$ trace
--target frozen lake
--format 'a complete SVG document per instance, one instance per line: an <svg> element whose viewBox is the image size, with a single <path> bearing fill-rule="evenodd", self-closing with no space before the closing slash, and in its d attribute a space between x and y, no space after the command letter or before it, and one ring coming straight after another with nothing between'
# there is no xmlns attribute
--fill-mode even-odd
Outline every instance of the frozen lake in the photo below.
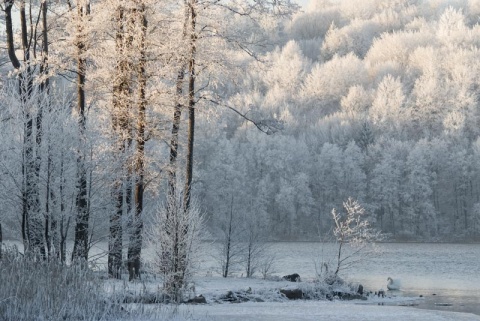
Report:
<svg viewBox="0 0 480 321"><path fill-rule="evenodd" d="M395 295L421 296L425 298L418 302L418 307L422 308L474 313L480 315L480 244L449 244L427 243L387 243L379 245L379 252L372 257L367 257L352 268L343 272L342 277L348 280L361 283L369 290L375 291L381 289L386 289L387 277L401 280L401 291L396 291ZM297 273L304 279L315 278L315 263L333 257L336 249L335 245L310 242L279 242L270 244L270 252L276 254L275 275L283 275ZM217 270L213 261L207 259L203 264L203 269Z"/></svg>

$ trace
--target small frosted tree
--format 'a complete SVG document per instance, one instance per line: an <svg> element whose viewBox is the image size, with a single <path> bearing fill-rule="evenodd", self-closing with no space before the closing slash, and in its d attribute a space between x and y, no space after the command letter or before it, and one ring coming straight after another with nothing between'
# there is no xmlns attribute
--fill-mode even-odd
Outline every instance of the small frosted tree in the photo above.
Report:
<svg viewBox="0 0 480 321"><path fill-rule="evenodd" d="M220 238L218 243L219 245L218 253L216 258L221 268L221 273L224 278L228 277L232 272L233 269L242 262L244 249L240 241L243 231L243 227L234 210L234 199L232 195L230 209L228 212L228 216L225 221L220 223Z"/></svg>
<svg viewBox="0 0 480 321"><path fill-rule="evenodd" d="M158 207L153 216L153 221L149 230L147 239L153 251L153 265L155 270L163 275L163 290L176 302L181 302L183 298L183 291L186 287L192 275L193 268L198 259L195 255L199 252L199 248L202 234L204 230L204 222L202 213L199 206L193 198L188 209L184 208L181 199L170 198L166 204Z"/></svg>
<svg viewBox="0 0 480 321"><path fill-rule="evenodd" d="M266 276L273 265L274 257L269 254L269 245L267 242L267 238L265 224L257 217L245 217L245 229L243 232L243 243L244 247L243 260L243 266L247 277L253 277L255 273L260 272Z"/></svg>
<svg viewBox="0 0 480 321"><path fill-rule="evenodd" d="M371 227L368 221L365 217L365 209L355 200L349 198L343 204L344 211L340 213L333 209L332 216L335 225L333 233L338 243L338 250L336 256L336 263L334 277L336 278L340 271L350 268L366 257L368 253L372 253L375 249L373 246L375 241L379 240L381 236L380 232Z"/></svg>

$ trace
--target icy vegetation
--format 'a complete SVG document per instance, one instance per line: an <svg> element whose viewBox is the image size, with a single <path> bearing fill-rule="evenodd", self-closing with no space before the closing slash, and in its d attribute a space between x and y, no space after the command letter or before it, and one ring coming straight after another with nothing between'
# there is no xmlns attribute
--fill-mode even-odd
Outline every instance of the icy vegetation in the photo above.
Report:
<svg viewBox="0 0 480 321"><path fill-rule="evenodd" d="M109 300L104 296L102 283L95 279L90 271L74 267L68 268L56 262L49 263L45 262L33 262L25 259L13 249L9 249L3 256L0 267L0 319L5 321L26 320L112 320L126 316L119 304Z"/></svg>

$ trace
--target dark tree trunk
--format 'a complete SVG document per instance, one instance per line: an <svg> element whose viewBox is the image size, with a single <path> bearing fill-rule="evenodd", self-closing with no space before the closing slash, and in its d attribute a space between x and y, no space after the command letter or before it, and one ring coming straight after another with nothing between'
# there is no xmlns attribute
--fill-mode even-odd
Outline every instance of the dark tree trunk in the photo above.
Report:
<svg viewBox="0 0 480 321"><path fill-rule="evenodd" d="M170 151L170 163L168 183L168 202L176 202L176 179L177 167L178 145L178 139L181 121L182 105L181 101L183 93L184 77L187 66L186 62L182 61L177 74L176 85L176 97L174 111L171 134ZM189 18L189 8L185 3L184 12L183 40L187 37L187 33Z"/></svg>
<svg viewBox="0 0 480 321"><path fill-rule="evenodd" d="M248 245L247 260L246 264L247 264L246 276L249 277L253 276L252 275L252 271L251 267L252 263L252 247L253 245L251 241L250 241Z"/></svg>
<svg viewBox="0 0 480 321"><path fill-rule="evenodd" d="M40 87L41 94L42 94L47 105L47 111L51 112L50 104L49 89L48 62L49 49L48 38L48 23L47 19L48 5L48 1L45 0L41 5L42 25L42 61L40 67L40 73L44 78L45 80L41 82ZM47 251L47 255L49 259L53 258L53 254L54 248L52 242L52 235L55 231L52 226L54 218L51 211L50 203L53 197L53 190L51 186L52 161L51 154L50 142L48 142L47 178L46 187L45 221L45 238ZM42 139L42 128L43 108L41 104L42 96L40 99L40 107L37 116L37 142L37 150L40 148ZM37 159L36 170L40 172L41 161L40 157L40 153L37 152Z"/></svg>
<svg viewBox="0 0 480 321"><path fill-rule="evenodd" d="M110 235L109 242L108 265L108 273L110 277L120 279L121 277L122 253L122 243L123 245L122 236L123 231L122 228L123 196L123 187L121 183L116 183L116 189L114 192L114 197L116 196L117 200L116 207L115 205L116 211L110 218Z"/></svg>
<svg viewBox="0 0 480 321"><path fill-rule="evenodd" d="M87 188L87 174L85 166L85 146L86 136L85 138L86 124L85 108L86 100L85 90L86 76L86 57L85 32L83 24L83 20L90 12L88 3L85 7L81 1L77 1L77 16L80 21L77 26L77 39L76 43L77 55L77 102L78 122L79 138L80 146L78 151L77 166L77 173L76 220L74 246L72 254L72 261L83 260L84 262L88 261L89 237L89 218Z"/></svg>
<svg viewBox="0 0 480 321"><path fill-rule="evenodd" d="M10 61L15 69L19 69L21 66L21 64L17 57L15 52L13 28L13 21L11 12L14 2L10 0L4 0L5 8L5 17L6 33L7 49Z"/></svg>
<svg viewBox="0 0 480 321"><path fill-rule="evenodd" d="M135 171L136 177L134 193L135 209L135 214L133 220L132 232L129 244L128 253L128 259L129 281L140 278L140 273L143 223L142 218L144 187L144 165L145 143L145 130L146 120L145 116L146 106L146 87L147 83L146 74L146 43L147 21L145 13L145 6L143 3L140 8L140 17L142 29L141 36L140 61L138 68L139 92L139 100L137 124L136 147L136 158Z"/></svg>
<svg viewBox="0 0 480 321"><path fill-rule="evenodd" d="M115 210L110 217L110 231L108 260L109 276L116 278L120 278L120 271L122 263L123 233L122 224L123 206L125 204L129 210L131 207L131 182L130 177L131 169L126 163L126 154L131 144L131 137L128 108L131 102L130 96L131 92L130 84L132 67L128 57L125 57L125 51L131 48L132 37L125 37L129 30L124 27L126 23L125 10L122 6L117 9L116 23L117 21L116 40L116 44L117 60L115 69L116 73L113 89L113 102L112 123L116 141L116 152L120 159L118 173L124 173L127 177L122 176L117 178L113 188L113 199L116 200Z"/></svg>
<svg viewBox="0 0 480 321"><path fill-rule="evenodd" d="M196 0L191 0L189 5L190 13L190 35L191 39L190 44L190 56L188 65L189 67L188 106L189 112L188 135L187 149L186 178L184 193L184 207L185 211L188 211L190 206L190 198L193 170L193 156L194 140L195 118L195 67L196 45L196 41L197 37L196 32Z"/></svg>
<svg viewBox="0 0 480 321"><path fill-rule="evenodd" d="M228 277L229 270L231 258L231 251L233 227L233 196L232 194L231 203L231 208L230 212L229 223L226 238L226 247L225 260L225 264L224 268L223 275L224 278Z"/></svg>

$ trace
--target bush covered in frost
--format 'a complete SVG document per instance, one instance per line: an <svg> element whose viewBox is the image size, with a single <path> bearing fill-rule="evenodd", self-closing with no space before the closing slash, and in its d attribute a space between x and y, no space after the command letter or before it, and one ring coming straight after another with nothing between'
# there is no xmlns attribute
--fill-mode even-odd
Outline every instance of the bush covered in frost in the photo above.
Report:
<svg viewBox="0 0 480 321"><path fill-rule="evenodd" d="M6 250L0 263L0 320L10 321L25 320L47 320L51 321L62 320L118 320L124 313L119 305L110 300L106 299L101 281L94 277L91 272L74 266L70 267L54 262L28 260L24 258L14 250Z"/></svg>

